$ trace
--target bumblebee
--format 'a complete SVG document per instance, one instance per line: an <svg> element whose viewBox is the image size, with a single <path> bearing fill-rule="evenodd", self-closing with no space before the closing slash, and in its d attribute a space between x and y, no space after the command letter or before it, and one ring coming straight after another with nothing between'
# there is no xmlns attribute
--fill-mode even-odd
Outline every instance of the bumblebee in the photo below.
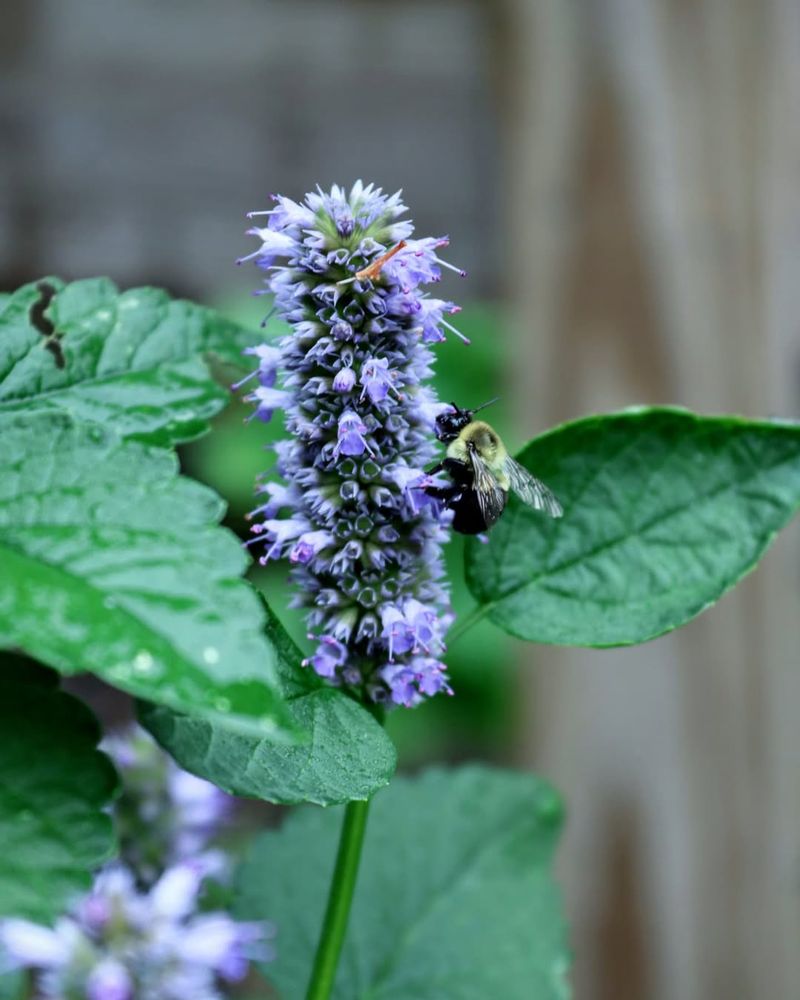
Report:
<svg viewBox="0 0 800 1000"><path fill-rule="evenodd" d="M551 491L510 456L496 431L487 422L474 419L474 414L497 400L492 400L473 410L464 410L451 403L452 410L439 415L436 420L435 431L437 438L448 445L444 461L427 471L430 476L445 471L453 483L443 487L432 485L424 487L427 494L439 500L446 508L454 511L453 529L463 534L478 534L492 527L504 511L509 491L513 491L527 505L558 519L563 513L560 503Z"/></svg>

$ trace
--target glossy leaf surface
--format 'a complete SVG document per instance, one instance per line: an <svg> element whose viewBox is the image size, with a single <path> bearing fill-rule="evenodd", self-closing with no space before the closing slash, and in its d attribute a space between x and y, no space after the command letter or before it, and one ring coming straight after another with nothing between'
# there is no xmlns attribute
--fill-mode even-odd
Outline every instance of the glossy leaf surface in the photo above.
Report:
<svg viewBox="0 0 800 1000"><path fill-rule="evenodd" d="M67 283L49 278L24 286L0 302L0 414L40 406L61 410L78 418L112 426L121 437L133 437L164 445L195 437L227 402L229 393L215 383L202 359L208 353L241 366L241 350L259 339L259 335L225 319L206 307L171 298L162 289L140 288L121 292L105 277Z"/></svg>
<svg viewBox="0 0 800 1000"><path fill-rule="evenodd" d="M515 636L536 642L599 647L640 643L680 626L712 604L756 564L769 544L800 506L800 424L698 416L678 409L640 409L580 420L555 429L528 444L517 459L551 488L564 506L564 516L556 522L512 499L484 546L475 540L467 547L466 572L471 593L496 625Z"/></svg>
<svg viewBox="0 0 800 1000"><path fill-rule="evenodd" d="M255 592L240 578L248 559L237 539L218 525L224 505L210 490L178 475L177 459L167 451L120 439L99 425L76 424L62 413L37 413L0 416L0 646L15 647L65 673L92 671L122 689L179 710L226 719L229 724L278 739L293 729L276 684L276 653L262 632L263 612Z"/></svg>

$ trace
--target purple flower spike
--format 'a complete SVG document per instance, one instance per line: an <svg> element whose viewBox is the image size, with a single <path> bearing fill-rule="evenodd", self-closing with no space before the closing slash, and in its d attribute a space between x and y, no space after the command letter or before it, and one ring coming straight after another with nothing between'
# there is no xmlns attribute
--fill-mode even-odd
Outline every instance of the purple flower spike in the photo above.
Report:
<svg viewBox="0 0 800 1000"><path fill-rule="evenodd" d="M277 471L287 485L261 485L266 502L254 510L253 546L263 546L261 561L287 557L297 590L293 605L307 608L308 631L318 646L308 662L319 675L381 702L411 706L429 695L449 691L442 663L443 637L451 621L441 550L452 516L419 487L426 483L425 469L435 462L434 422L447 405L439 402L428 385L434 358L429 346L445 339L445 329L462 336L446 319L459 310L451 301L427 296L423 285L441 280L444 269L459 271L438 255L448 243L447 237L414 239L400 195L358 182L348 191L338 186L308 194L300 203L279 195L252 232L260 246L249 258L269 273L265 280L277 310L293 331L275 344L250 349L257 362L258 386L246 398L256 405L255 416L267 420L278 407L284 410L289 439L276 443Z"/></svg>

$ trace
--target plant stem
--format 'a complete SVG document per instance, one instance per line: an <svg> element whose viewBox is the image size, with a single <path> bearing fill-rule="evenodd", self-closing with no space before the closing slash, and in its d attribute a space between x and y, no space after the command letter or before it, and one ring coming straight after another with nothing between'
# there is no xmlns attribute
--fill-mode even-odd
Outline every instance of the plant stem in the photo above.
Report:
<svg viewBox="0 0 800 1000"><path fill-rule="evenodd" d="M339 846L324 919L308 989L305 1000L328 1000L334 984L338 963L346 932L348 919L355 887L370 801L351 801L346 806Z"/></svg>
<svg viewBox="0 0 800 1000"><path fill-rule="evenodd" d="M448 646L452 645L462 635L483 618L490 609L491 603L478 605L455 623L449 631L446 637L446 641Z"/></svg>

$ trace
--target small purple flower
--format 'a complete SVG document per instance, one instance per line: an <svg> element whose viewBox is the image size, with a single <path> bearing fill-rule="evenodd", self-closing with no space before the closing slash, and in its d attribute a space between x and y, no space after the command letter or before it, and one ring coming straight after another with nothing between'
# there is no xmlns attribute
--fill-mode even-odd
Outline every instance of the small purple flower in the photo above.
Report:
<svg viewBox="0 0 800 1000"><path fill-rule="evenodd" d="M321 530L303 533L289 553L290 562L304 565L310 562L316 555L335 544L335 537L332 532Z"/></svg>
<svg viewBox="0 0 800 1000"><path fill-rule="evenodd" d="M197 916L181 936L177 946L179 955L185 962L198 965L204 965L226 981L235 982L242 980L247 973L252 952L252 946L264 938L265 932L262 924L235 921L220 912Z"/></svg>
<svg viewBox="0 0 800 1000"><path fill-rule="evenodd" d="M268 388L274 386L277 375L277 369L280 362L281 353L279 348L265 344L244 349L243 354L256 356L259 362L258 367L231 387L235 392L251 378L258 376L258 380L261 386Z"/></svg>
<svg viewBox="0 0 800 1000"><path fill-rule="evenodd" d="M356 374L351 367L343 367L337 373L333 381L333 388L336 392L345 393L350 392L353 388L356 382Z"/></svg>
<svg viewBox="0 0 800 1000"><path fill-rule="evenodd" d="M71 951L71 944L62 921L53 929L41 926L27 920L15 918L0 920L0 954L3 954L13 967L33 967L60 968L68 962Z"/></svg>
<svg viewBox="0 0 800 1000"><path fill-rule="evenodd" d="M379 675L388 687L391 701L395 704L407 707L415 707L422 699L417 686L417 674L410 666L390 664L379 670Z"/></svg>
<svg viewBox="0 0 800 1000"><path fill-rule="evenodd" d="M388 647L389 661L393 662L395 656L412 651L414 647L414 639L413 632L409 625L403 612L396 605L388 604L383 607L381 614L383 629L381 635L385 640Z"/></svg>
<svg viewBox="0 0 800 1000"><path fill-rule="evenodd" d="M253 526L253 531L269 542L269 547L260 560L263 566L271 559L281 558L288 550L290 542L307 532L310 526L309 522L302 518L292 518L284 520L270 519Z"/></svg>
<svg viewBox="0 0 800 1000"><path fill-rule="evenodd" d="M150 892L149 902L154 916L171 920L182 920L195 909L203 875L202 868L187 861L167 870L153 887Z"/></svg>
<svg viewBox="0 0 800 1000"><path fill-rule="evenodd" d="M247 231L248 235L256 235L261 241L261 246L257 251L238 259L236 263L241 264L252 259L256 259L259 266L265 269L269 267L276 258L285 254L293 249L294 242L287 234L270 229L253 227Z"/></svg>
<svg viewBox="0 0 800 1000"><path fill-rule="evenodd" d="M288 485L259 487L269 498L252 513L257 519L250 544L265 545L261 561L288 557L297 591L292 604L306 608L310 635L319 645L308 661L320 676L361 690L376 700L413 706L425 695L449 690L440 660L445 632L451 620L441 552L451 515L420 488L437 451L432 439L436 416L446 408L427 385L434 359L428 345L442 341L448 328L466 340L445 318L459 310L452 302L428 296L421 286L441 279L443 268L463 273L438 255L448 243L447 237L414 239L399 192L389 197L376 187L358 182L348 191L338 186L309 193L301 203L278 195L264 227L251 230L261 244L248 258L270 273L266 281L277 311L292 327L292 333L266 349L257 349L259 386L248 397L262 420L283 407L289 438L275 445L278 472Z"/></svg>
<svg viewBox="0 0 800 1000"><path fill-rule="evenodd" d="M296 226L303 227L310 226L314 220L314 216L311 210L304 205L299 204L284 196L273 196L273 201L277 202L277 207L273 209L264 211L256 211L247 213L247 218L252 218L265 215L272 216L273 229L281 230L289 226Z"/></svg>
<svg viewBox="0 0 800 1000"><path fill-rule="evenodd" d="M449 245L449 237L434 238L429 237L417 240L406 240L406 246L387 265L391 276L405 293L419 285L440 281L442 267L452 270L464 277L467 273L440 259L435 252L438 248Z"/></svg>
<svg viewBox="0 0 800 1000"><path fill-rule="evenodd" d="M332 636L324 635L320 637L320 643L315 654L309 661L318 675L330 679L336 676L337 669L345 664L347 657L347 650L345 646Z"/></svg>
<svg viewBox="0 0 800 1000"><path fill-rule="evenodd" d="M275 409L284 408L291 397L287 392L262 384L245 398L257 404L254 414L257 418L265 422L269 422Z"/></svg>
<svg viewBox="0 0 800 1000"><path fill-rule="evenodd" d="M365 451L374 454L366 440L365 436L368 432L368 428L357 413L352 410L346 410L338 419L337 444L333 453L335 457L341 454L347 456L361 456Z"/></svg>
<svg viewBox="0 0 800 1000"><path fill-rule="evenodd" d="M442 662L430 657L417 657L412 662L412 669L416 672L418 689L424 694L430 696L442 692L452 695L452 690L447 681L446 666Z"/></svg>
<svg viewBox="0 0 800 1000"><path fill-rule="evenodd" d="M87 978L86 985L86 994L87 1000L132 1000L134 985L128 972L125 967L119 960L112 958L105 958L94 967Z"/></svg>
<svg viewBox="0 0 800 1000"><path fill-rule="evenodd" d="M441 329L442 325L454 333L465 343L469 343L468 339L453 326L444 319L444 314L455 314L460 312L460 308L451 302L433 298L425 298L421 299L419 311L416 316L417 327L425 343L435 343L446 339Z"/></svg>
<svg viewBox="0 0 800 1000"><path fill-rule="evenodd" d="M190 856L195 864L213 861L215 855L208 850L209 843L229 817L235 800L214 785L182 770L161 750L144 730L135 726L104 738L103 748L119 767L123 777L123 792L116 804L115 817L121 844L123 859L142 885L151 885L157 881L164 868ZM114 889L103 880L123 880L122 869L113 869L98 882L102 891L89 894L81 904L80 920L83 924L100 932L112 918L108 901L115 893L125 895L130 888L124 884Z"/></svg>
<svg viewBox="0 0 800 1000"><path fill-rule="evenodd" d="M366 395L374 406L384 401L390 390L397 392L396 383L399 375L396 371L389 369L389 361L385 358L368 360L362 365L360 381L363 387L361 399Z"/></svg>

